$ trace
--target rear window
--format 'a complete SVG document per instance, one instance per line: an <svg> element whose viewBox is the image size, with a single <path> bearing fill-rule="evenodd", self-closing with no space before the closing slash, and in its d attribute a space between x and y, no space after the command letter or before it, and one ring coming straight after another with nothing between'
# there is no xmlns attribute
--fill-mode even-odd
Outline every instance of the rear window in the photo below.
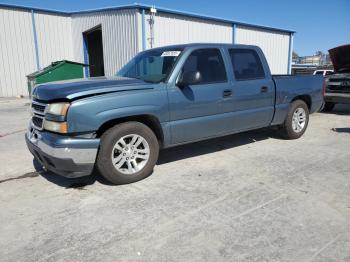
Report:
<svg viewBox="0 0 350 262"><path fill-rule="evenodd" d="M317 71L316 70L315 75L323 75L323 71Z"/></svg>
<svg viewBox="0 0 350 262"><path fill-rule="evenodd" d="M230 49L229 51L234 73L236 80L249 80L263 78L265 77L264 70L259 57L257 53L253 50L245 49Z"/></svg>

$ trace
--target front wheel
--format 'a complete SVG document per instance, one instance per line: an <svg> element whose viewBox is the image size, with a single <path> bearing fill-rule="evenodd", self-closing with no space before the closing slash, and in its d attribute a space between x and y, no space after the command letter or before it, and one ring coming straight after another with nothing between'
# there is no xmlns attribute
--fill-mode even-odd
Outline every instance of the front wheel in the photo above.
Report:
<svg viewBox="0 0 350 262"><path fill-rule="evenodd" d="M301 137L304 133L305 132L308 125L309 119L309 111L308 107L304 101L300 100L296 100L291 104L285 121L282 127L282 135L287 139L297 139Z"/></svg>
<svg viewBox="0 0 350 262"><path fill-rule="evenodd" d="M151 174L158 158L159 150L159 144L155 135L151 129L142 123L136 122L126 122L115 126L106 131L101 138L101 143L98 156L97 157L97 166L102 176L106 178L110 182L114 184L125 184L135 182L145 178Z"/></svg>

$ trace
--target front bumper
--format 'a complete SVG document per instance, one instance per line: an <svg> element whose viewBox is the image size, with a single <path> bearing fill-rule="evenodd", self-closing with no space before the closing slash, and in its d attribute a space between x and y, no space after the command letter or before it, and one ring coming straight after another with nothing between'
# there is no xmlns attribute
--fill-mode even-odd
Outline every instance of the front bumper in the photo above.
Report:
<svg viewBox="0 0 350 262"><path fill-rule="evenodd" d="M338 103L342 103L349 104L350 102L350 93L326 93L324 98L325 102Z"/></svg>
<svg viewBox="0 0 350 262"><path fill-rule="evenodd" d="M70 178L72 178L90 175L93 169L100 141L99 139L93 139L75 138L63 136L47 132L40 132L30 127L25 135L26 144L29 150L36 159L48 170L60 175Z"/></svg>

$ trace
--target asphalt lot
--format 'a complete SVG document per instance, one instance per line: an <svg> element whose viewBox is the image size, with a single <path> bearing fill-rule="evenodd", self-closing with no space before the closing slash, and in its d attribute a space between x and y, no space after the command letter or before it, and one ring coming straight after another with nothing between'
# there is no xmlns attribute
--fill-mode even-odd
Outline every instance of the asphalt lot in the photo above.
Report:
<svg viewBox="0 0 350 262"><path fill-rule="evenodd" d="M152 176L135 184L120 186L110 186L97 175L81 179L71 180L41 171L37 172L33 166L33 159L27 150L23 139L29 116L28 99L0 99L0 257L2 261L205 261L350 261L350 106L339 106L330 114L319 113L312 115L309 128L303 138L292 141L282 140L271 130L261 130L188 145L162 151L160 160Z"/></svg>

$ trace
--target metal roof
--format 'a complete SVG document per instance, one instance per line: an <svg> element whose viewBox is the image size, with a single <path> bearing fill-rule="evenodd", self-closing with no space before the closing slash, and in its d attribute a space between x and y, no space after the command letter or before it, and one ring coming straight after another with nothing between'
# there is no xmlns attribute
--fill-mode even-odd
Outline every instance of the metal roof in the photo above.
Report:
<svg viewBox="0 0 350 262"><path fill-rule="evenodd" d="M133 9L148 10L153 6L144 4L134 3L136 4L118 6L114 6L95 9L76 11L69 12L65 11L61 11L52 9L47 9L27 6L17 5L12 5L8 4L0 3L0 7L7 8L11 8L23 10L31 10L35 11L53 13L57 14L71 16L69 15L79 14L99 12L106 11L118 10ZM245 22L243 22L227 19L204 15L190 12L186 12L182 11L159 7L155 7L157 10L159 12L184 16L213 21L234 24L244 26L257 28L276 31L290 33L295 33L294 30L278 28L269 26L253 24Z"/></svg>
<svg viewBox="0 0 350 262"><path fill-rule="evenodd" d="M33 7L30 6L16 5L1 3L0 4L0 8L8 8L12 9L27 10L31 11L31 10L35 11L51 13L66 15L70 15L70 12L61 11L52 9L48 9Z"/></svg>
<svg viewBox="0 0 350 262"><path fill-rule="evenodd" d="M240 48L255 48L258 46L252 45L241 44L223 43L203 43L199 42L197 43L193 43L179 44L169 45L147 49L146 51L161 49L172 49L170 48L177 49L182 49L194 47L196 48L199 47L215 47Z"/></svg>

